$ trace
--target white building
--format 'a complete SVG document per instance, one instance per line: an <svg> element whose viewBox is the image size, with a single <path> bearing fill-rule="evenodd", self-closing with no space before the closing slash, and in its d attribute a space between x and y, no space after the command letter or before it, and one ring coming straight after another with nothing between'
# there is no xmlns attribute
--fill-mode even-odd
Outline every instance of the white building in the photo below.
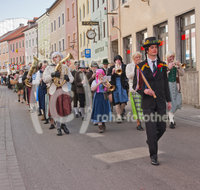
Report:
<svg viewBox="0 0 200 190"><path fill-rule="evenodd" d="M0 36L4 34L9 31L16 29L20 24L22 24L26 25L28 20L29 19L23 18L10 18L8 19L7 19L0 21Z"/></svg>
<svg viewBox="0 0 200 190"><path fill-rule="evenodd" d="M36 22L37 22L38 26L38 58L41 60L46 60L50 59L51 46L50 45L50 20L49 16L45 13L44 14L40 16Z"/></svg>

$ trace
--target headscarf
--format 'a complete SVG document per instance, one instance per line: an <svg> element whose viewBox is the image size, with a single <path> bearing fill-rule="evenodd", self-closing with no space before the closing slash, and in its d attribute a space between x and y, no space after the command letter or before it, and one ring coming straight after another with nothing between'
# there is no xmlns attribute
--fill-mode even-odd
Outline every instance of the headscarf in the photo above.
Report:
<svg viewBox="0 0 200 190"><path fill-rule="evenodd" d="M97 69L96 72L96 83L98 84L99 76L99 74L103 74L101 75L105 76L105 74L103 70L104 69ZM97 88L97 92L99 92L100 91L99 86ZM105 86L104 91L106 91L106 87Z"/></svg>

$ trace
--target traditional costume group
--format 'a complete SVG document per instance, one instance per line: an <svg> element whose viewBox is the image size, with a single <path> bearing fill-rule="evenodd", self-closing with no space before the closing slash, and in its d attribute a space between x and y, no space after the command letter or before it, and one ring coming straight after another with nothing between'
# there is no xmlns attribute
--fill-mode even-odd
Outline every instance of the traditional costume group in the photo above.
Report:
<svg viewBox="0 0 200 190"><path fill-rule="evenodd" d="M26 68L25 72L20 72L16 80L17 81L19 101L24 101L20 97L23 93L26 94L25 99L31 110L31 92L34 86L37 88L38 114L43 116L41 120L44 120L46 125L50 122L50 129L57 128L57 135L60 136L64 133L69 134L68 124L63 118L70 115L74 112L75 119L81 117L84 121L85 115L86 93L84 89L85 85L89 85L92 93L92 108L91 121L94 125L98 125L99 132L102 133L106 131L106 125L115 118L116 123L122 123L126 116L126 105L130 98L133 117L137 122L137 130L143 131L142 122L145 116L158 115L162 117L166 115L167 105L170 110L168 114L170 122L170 128L175 128L174 115L177 109L180 109L182 101L181 96L180 76L184 75L184 70L181 64L176 64L174 60L175 54L172 52L167 54L167 63L161 61L158 55L158 48L161 42L154 37L148 37L142 46L145 50L146 59L142 61L140 52L133 53L132 63L124 64L122 57L119 55L114 56L114 64L110 65L107 59L103 59L103 67L99 69L99 64L93 61L90 69L84 60L74 61L74 69L69 68L69 64L65 64L66 61L70 62L70 56L65 57L59 52L52 53L52 59L50 65L46 62L37 65L37 69L33 64ZM158 156L158 142L166 130L166 122L162 120L145 120L147 140L152 165L159 165ZM116 117L113 117L114 110L116 113Z"/></svg>

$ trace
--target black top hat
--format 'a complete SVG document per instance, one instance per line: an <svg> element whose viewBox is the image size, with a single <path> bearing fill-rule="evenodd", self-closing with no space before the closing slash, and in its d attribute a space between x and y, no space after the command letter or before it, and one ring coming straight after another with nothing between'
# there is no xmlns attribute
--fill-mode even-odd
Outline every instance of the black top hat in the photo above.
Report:
<svg viewBox="0 0 200 190"><path fill-rule="evenodd" d="M161 44L161 40L157 40L156 37L150 37L146 38L144 43L143 46L144 48L148 47L152 45L160 45Z"/></svg>
<svg viewBox="0 0 200 190"><path fill-rule="evenodd" d="M109 64L108 59L103 59L103 63L101 64L105 65L108 65Z"/></svg>

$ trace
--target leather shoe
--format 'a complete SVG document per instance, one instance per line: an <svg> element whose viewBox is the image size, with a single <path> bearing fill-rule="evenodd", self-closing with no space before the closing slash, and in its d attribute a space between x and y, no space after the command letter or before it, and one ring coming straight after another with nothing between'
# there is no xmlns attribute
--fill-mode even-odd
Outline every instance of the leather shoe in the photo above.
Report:
<svg viewBox="0 0 200 190"><path fill-rule="evenodd" d="M144 131L143 127L140 125L138 125L137 128L137 130L142 131Z"/></svg>
<svg viewBox="0 0 200 190"><path fill-rule="evenodd" d="M49 128L50 130L55 128L55 125L53 124L51 124Z"/></svg>
<svg viewBox="0 0 200 190"><path fill-rule="evenodd" d="M151 164L157 166L159 165L159 163L157 159L158 158L151 158Z"/></svg>
<svg viewBox="0 0 200 190"><path fill-rule="evenodd" d="M58 128L57 131L57 133L58 131L57 136L62 136L62 132L60 128Z"/></svg>
<svg viewBox="0 0 200 190"><path fill-rule="evenodd" d="M176 128L175 127L175 124L171 122L169 127L172 129Z"/></svg>
<svg viewBox="0 0 200 190"><path fill-rule="evenodd" d="M49 122L49 120L47 118L44 123L44 124L48 124Z"/></svg>
<svg viewBox="0 0 200 190"><path fill-rule="evenodd" d="M70 133L66 125L65 124L61 124L61 129L67 134L69 134Z"/></svg>

